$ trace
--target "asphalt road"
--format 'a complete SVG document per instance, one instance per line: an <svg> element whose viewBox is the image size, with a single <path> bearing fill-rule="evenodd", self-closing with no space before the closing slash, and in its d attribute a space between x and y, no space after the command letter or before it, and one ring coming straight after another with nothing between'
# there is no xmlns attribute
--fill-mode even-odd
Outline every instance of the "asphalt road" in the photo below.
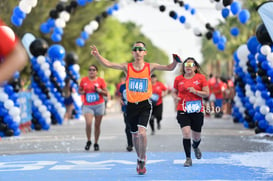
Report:
<svg viewBox="0 0 273 181"><path fill-rule="evenodd" d="M74 153L85 152L84 147L86 142L85 131L85 124L83 119L78 120L70 120L69 122L62 125L52 125L48 131L34 131L23 133L17 137L5 137L0 140L0 155L28 154L37 153ZM236 152L273 151L272 144L268 144L268 141L272 141L270 137L256 135L253 130L244 128L242 124L233 122L231 117L225 116L222 119L218 119L207 117L206 116L202 134L202 141L200 147L202 151L211 152ZM148 145L147 152L183 152L182 143L182 136L180 128L175 119L176 115L171 97L167 96L164 100L164 108L162 124L162 129L156 131L155 135L151 135L150 127L148 127ZM107 113L103 119L101 127L101 134L99 142L100 146L100 152L126 152L126 139L124 129L125 128L123 118L118 103L114 103L109 109L108 107ZM89 152L93 152L93 148L92 146ZM92 134L92 140L94 140L94 136Z"/></svg>

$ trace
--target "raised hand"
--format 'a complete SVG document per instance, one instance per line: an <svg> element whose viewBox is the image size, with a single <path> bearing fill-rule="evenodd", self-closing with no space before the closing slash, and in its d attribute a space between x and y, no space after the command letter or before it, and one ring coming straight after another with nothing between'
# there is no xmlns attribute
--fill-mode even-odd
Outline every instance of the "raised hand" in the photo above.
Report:
<svg viewBox="0 0 273 181"><path fill-rule="evenodd" d="M91 54L94 56L98 56L99 54L99 52L96 46L94 45L92 45L90 46L91 50Z"/></svg>

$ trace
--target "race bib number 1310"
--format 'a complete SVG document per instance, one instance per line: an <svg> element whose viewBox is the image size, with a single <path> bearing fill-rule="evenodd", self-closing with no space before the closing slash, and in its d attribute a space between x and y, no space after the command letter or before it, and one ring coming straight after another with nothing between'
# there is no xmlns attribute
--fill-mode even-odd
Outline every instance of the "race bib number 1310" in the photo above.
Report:
<svg viewBox="0 0 273 181"><path fill-rule="evenodd" d="M135 92L147 92L148 86L148 80L146 79L134 78L130 78L129 81L129 90Z"/></svg>

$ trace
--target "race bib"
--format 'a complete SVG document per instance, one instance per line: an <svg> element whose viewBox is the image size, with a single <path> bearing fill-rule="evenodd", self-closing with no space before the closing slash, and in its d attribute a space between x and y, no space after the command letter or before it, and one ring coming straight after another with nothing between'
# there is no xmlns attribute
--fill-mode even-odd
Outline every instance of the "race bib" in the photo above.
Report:
<svg viewBox="0 0 273 181"><path fill-rule="evenodd" d="M129 90L135 92L147 92L148 86L148 81L145 77L145 79L137 78L130 78L129 81Z"/></svg>
<svg viewBox="0 0 273 181"><path fill-rule="evenodd" d="M87 93L86 96L86 101L89 103L95 102L99 100L99 94L97 93Z"/></svg>
<svg viewBox="0 0 273 181"><path fill-rule="evenodd" d="M187 113L191 113L200 112L201 110L202 104L201 106L201 101L199 100L197 101L190 101L186 102L186 109Z"/></svg>
<svg viewBox="0 0 273 181"><path fill-rule="evenodd" d="M153 102L157 102L159 98L159 95L157 94L152 94L151 99Z"/></svg>

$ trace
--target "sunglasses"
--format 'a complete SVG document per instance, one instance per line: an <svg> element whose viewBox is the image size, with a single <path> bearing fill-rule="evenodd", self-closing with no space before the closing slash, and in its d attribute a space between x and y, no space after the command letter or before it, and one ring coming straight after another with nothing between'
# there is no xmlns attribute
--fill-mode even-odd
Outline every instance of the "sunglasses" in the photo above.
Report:
<svg viewBox="0 0 273 181"><path fill-rule="evenodd" d="M191 62L188 62L184 63L184 66L187 67L194 67L195 65L195 63Z"/></svg>
<svg viewBox="0 0 273 181"><path fill-rule="evenodd" d="M139 51L146 51L146 48L144 47L136 47L138 46L134 47L133 46L132 51L136 51L134 52Z"/></svg>
<svg viewBox="0 0 273 181"><path fill-rule="evenodd" d="M88 70L91 71L96 71L96 69L89 68Z"/></svg>

